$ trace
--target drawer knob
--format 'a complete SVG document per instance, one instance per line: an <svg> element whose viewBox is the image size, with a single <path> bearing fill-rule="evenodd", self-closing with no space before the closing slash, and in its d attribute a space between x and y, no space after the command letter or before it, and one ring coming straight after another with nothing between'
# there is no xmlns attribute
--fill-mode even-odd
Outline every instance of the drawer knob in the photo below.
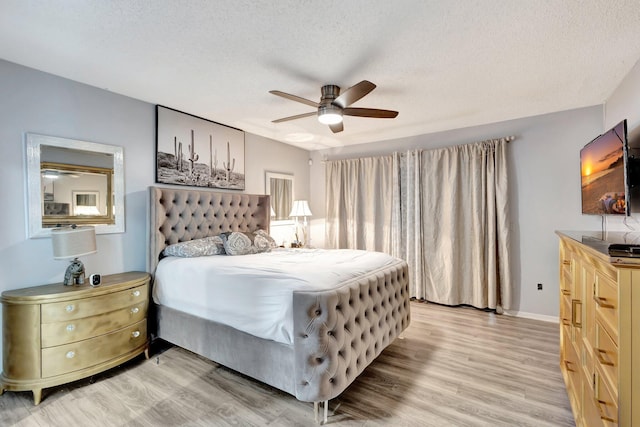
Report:
<svg viewBox="0 0 640 427"><path fill-rule="evenodd" d="M75 325L73 324L69 324L68 326L67 324L66 330L69 332L71 332L75 330Z"/></svg>
<svg viewBox="0 0 640 427"><path fill-rule="evenodd" d="M66 354L66 358L71 359L75 357L75 352L73 351L68 351Z"/></svg>
<svg viewBox="0 0 640 427"><path fill-rule="evenodd" d="M135 297L139 297L140 295L140 291L134 291L130 294L133 295Z"/></svg>
<svg viewBox="0 0 640 427"><path fill-rule="evenodd" d="M134 314L138 313L139 312L139 308L137 307L135 307L131 309L131 313Z"/></svg>
<svg viewBox="0 0 640 427"><path fill-rule="evenodd" d="M69 304L65 307L65 311L67 312L71 312L74 311L75 307L73 304Z"/></svg>
<svg viewBox="0 0 640 427"><path fill-rule="evenodd" d="M608 402L598 399L596 399L596 403L600 414L600 418L605 421L612 423L616 423L617 421L613 418L606 415L605 411L603 411L603 406L608 406L609 404Z"/></svg>
<svg viewBox="0 0 640 427"><path fill-rule="evenodd" d="M610 360L605 350L597 348L595 348L596 356L600 364L610 366L615 366L614 362Z"/></svg>
<svg viewBox="0 0 640 427"><path fill-rule="evenodd" d="M612 309L616 307L612 304L607 302L607 299L602 297L595 296L594 298L596 303L602 308L610 308Z"/></svg>
<svg viewBox="0 0 640 427"><path fill-rule="evenodd" d="M138 331L133 331L135 332L131 332L133 333L131 334L133 338L138 338L140 336L140 332Z"/></svg>

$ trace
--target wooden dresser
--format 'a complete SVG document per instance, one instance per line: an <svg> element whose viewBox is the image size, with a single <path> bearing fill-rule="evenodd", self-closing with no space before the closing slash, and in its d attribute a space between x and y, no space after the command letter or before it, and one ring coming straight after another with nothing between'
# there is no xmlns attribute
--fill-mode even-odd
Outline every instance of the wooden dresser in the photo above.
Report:
<svg viewBox="0 0 640 427"><path fill-rule="evenodd" d="M40 402L42 389L78 380L116 366L144 352L148 358L147 316L150 276L144 272L131 272L104 276L101 285L92 288L88 285L70 286L56 284L5 291L0 299L3 305L3 372L0 378L0 392L32 390L36 406Z"/></svg>
<svg viewBox="0 0 640 427"><path fill-rule="evenodd" d="M607 253L608 243L593 237L601 235L590 232L556 232L560 237L560 357L561 367L577 426L640 426L640 260L618 258L612 260ZM619 241L610 234L613 243Z"/></svg>

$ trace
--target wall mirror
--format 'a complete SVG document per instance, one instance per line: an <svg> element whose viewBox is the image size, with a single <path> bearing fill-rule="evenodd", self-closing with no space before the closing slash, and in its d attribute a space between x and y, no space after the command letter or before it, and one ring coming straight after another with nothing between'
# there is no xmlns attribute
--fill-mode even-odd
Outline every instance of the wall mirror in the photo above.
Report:
<svg viewBox="0 0 640 427"><path fill-rule="evenodd" d="M122 147L28 133L26 137L28 224L28 234L30 238L50 236L50 228L67 224L89 224L95 226L97 234L124 232L124 184L123 151Z"/></svg>
<svg viewBox="0 0 640 427"><path fill-rule="evenodd" d="M292 224L293 222L289 215L293 206L294 188L294 176L291 174L272 172L265 172L265 194L270 195L271 205L271 223L275 225L282 224Z"/></svg>

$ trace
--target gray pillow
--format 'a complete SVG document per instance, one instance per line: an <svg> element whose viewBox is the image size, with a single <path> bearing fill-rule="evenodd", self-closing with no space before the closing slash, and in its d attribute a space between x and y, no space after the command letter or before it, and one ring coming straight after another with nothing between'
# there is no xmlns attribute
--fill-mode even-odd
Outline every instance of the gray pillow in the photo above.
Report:
<svg viewBox="0 0 640 427"><path fill-rule="evenodd" d="M259 229L254 232L255 237L254 238L254 246L261 252L265 252L269 251L274 248L278 247L278 246L274 239L264 230Z"/></svg>
<svg viewBox="0 0 640 427"><path fill-rule="evenodd" d="M240 232L227 232L219 234L222 239L226 255L245 255L258 253L257 248L253 245L254 235L250 233Z"/></svg>
<svg viewBox="0 0 640 427"><path fill-rule="evenodd" d="M212 236L174 244L169 246L164 249L163 254L166 256L189 257L195 257L225 254L223 239L219 236Z"/></svg>

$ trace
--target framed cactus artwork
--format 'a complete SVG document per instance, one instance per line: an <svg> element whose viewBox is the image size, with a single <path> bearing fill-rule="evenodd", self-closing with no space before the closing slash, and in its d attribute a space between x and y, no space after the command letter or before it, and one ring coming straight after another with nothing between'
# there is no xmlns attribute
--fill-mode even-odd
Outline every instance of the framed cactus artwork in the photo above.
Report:
<svg viewBox="0 0 640 427"><path fill-rule="evenodd" d="M156 105L156 179L157 183L237 190L245 190L245 137L243 131L167 107Z"/></svg>

